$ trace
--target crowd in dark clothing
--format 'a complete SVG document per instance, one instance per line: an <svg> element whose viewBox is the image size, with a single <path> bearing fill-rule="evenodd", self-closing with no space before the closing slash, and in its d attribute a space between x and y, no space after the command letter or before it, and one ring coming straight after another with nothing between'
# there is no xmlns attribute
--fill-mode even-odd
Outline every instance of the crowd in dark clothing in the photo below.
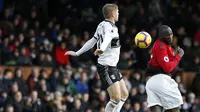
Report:
<svg viewBox="0 0 200 112"><path fill-rule="evenodd" d="M174 46L179 46L184 49L185 54L179 65L182 71L192 71L198 73L200 69L200 2L196 0L189 1L185 0L101 0L97 1L87 0L59 0L55 1L39 0L17 0L5 0L4 5L0 4L0 65L13 66L46 66L55 68L50 75L45 70L33 68L32 72L27 80L22 79L23 71L17 68L15 72L8 70L0 71L0 111L12 112L13 107L15 112L66 112L64 111L75 112L90 111L94 112L98 111L103 112L106 103L109 99L104 87L102 86L96 71L96 61L97 57L93 55L94 48L83 54L79 57L64 56L64 53L69 50L77 51L86 41L92 37L99 22L103 21L103 16L101 10L102 6L106 3L118 3L120 14L119 22L116 23L119 29L121 48L121 53L118 65L119 69L135 71L128 77L124 77L128 89L130 94L128 99L122 109L122 112L147 112L147 106L145 88L145 83L148 78L143 72L150 57L150 53L153 43L157 38L157 28L163 24L167 24L173 29L174 35ZM184 100L184 105L180 107L182 112L196 112L200 110L199 90L198 75L197 76L195 84L195 91L187 90L183 85L180 76L174 77L178 83ZM143 30L149 32L153 41L150 47L143 49L137 48L134 43L134 37L136 33ZM83 72L83 69L88 69L90 72Z"/></svg>

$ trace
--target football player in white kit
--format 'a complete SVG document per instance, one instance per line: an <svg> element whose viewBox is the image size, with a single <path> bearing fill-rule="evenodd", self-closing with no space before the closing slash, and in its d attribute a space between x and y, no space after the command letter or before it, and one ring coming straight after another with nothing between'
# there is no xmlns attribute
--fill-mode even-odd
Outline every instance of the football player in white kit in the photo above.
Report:
<svg viewBox="0 0 200 112"><path fill-rule="evenodd" d="M120 50L120 42L119 38L118 29L114 23L118 21L119 13L118 6L115 4L107 4L103 6L102 11L105 20L103 21L99 24L93 37L84 44L81 49L76 52L74 51L67 51L64 55L78 56L92 48L95 44L97 44L97 48L94 53L94 54L99 56L97 65L98 73L102 82L104 86L106 86L108 93L110 97L110 101L107 104L105 108L105 112L120 112L121 109L129 94L121 74L119 70L116 67L119 60Z"/></svg>

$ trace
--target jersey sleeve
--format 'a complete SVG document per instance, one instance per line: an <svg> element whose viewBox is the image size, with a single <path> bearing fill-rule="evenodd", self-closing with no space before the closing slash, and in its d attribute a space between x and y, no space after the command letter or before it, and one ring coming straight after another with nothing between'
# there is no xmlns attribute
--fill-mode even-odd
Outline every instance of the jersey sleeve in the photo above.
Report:
<svg viewBox="0 0 200 112"><path fill-rule="evenodd" d="M162 68L164 71L164 72L169 73L174 69L175 69L178 64L180 61L181 57L178 55L175 56L173 60L170 61L168 56L167 49L166 47L161 47L163 48L158 47L156 54L157 60L159 64Z"/></svg>
<svg viewBox="0 0 200 112"><path fill-rule="evenodd" d="M93 38L97 40L98 40L98 35L97 31L98 33L98 28L97 28L94 34Z"/></svg>
<svg viewBox="0 0 200 112"><path fill-rule="evenodd" d="M92 38L85 43L82 47L82 48L77 51L76 54L78 56L84 53L90 49L97 43L97 39L95 39L94 37Z"/></svg>
<svg viewBox="0 0 200 112"><path fill-rule="evenodd" d="M113 38L113 33L114 33L113 29L111 25L105 25L103 30L104 32L103 37L104 35L103 39L104 38L102 43L100 47L101 50L104 51L106 50L104 49L106 49Z"/></svg>

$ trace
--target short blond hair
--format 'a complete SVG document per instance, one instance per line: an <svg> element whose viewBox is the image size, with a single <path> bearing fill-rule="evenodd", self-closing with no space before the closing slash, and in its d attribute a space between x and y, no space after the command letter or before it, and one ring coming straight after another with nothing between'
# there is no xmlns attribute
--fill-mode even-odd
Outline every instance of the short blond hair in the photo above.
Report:
<svg viewBox="0 0 200 112"><path fill-rule="evenodd" d="M110 18L112 13L112 11L119 9L117 8L119 7L115 4L105 4L102 9L102 12L105 19Z"/></svg>

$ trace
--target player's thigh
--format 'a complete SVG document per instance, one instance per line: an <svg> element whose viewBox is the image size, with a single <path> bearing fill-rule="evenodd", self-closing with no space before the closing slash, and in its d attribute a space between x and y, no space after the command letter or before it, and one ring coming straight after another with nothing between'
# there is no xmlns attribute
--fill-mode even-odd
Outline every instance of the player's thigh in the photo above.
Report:
<svg viewBox="0 0 200 112"><path fill-rule="evenodd" d="M121 95L122 98L127 99L129 94L128 90L123 79L122 78L119 82Z"/></svg>
<svg viewBox="0 0 200 112"><path fill-rule="evenodd" d="M121 93L120 88L119 81L118 81L114 83L107 88L108 93L111 99L117 102L119 102L121 99Z"/></svg>
<svg viewBox="0 0 200 112"><path fill-rule="evenodd" d="M149 85L147 86L146 86L147 100L147 105L148 103L147 107L150 108L156 106L156 105L162 107L162 103L160 98L159 95L156 94L159 92L152 90L153 89L149 88Z"/></svg>
<svg viewBox="0 0 200 112"><path fill-rule="evenodd" d="M183 105L183 102L181 94L178 88L178 84L170 77L165 77L165 82L164 80L165 86L164 85L162 91L159 92L159 94L161 98L162 104L165 110L173 109L176 110L175 108L178 108L182 103Z"/></svg>
<svg viewBox="0 0 200 112"><path fill-rule="evenodd" d="M118 75L115 74L117 73L114 67L105 66L100 64L97 65L98 73L99 75L103 85L107 90L111 99L117 101L121 99L121 94L119 83L119 79Z"/></svg>

